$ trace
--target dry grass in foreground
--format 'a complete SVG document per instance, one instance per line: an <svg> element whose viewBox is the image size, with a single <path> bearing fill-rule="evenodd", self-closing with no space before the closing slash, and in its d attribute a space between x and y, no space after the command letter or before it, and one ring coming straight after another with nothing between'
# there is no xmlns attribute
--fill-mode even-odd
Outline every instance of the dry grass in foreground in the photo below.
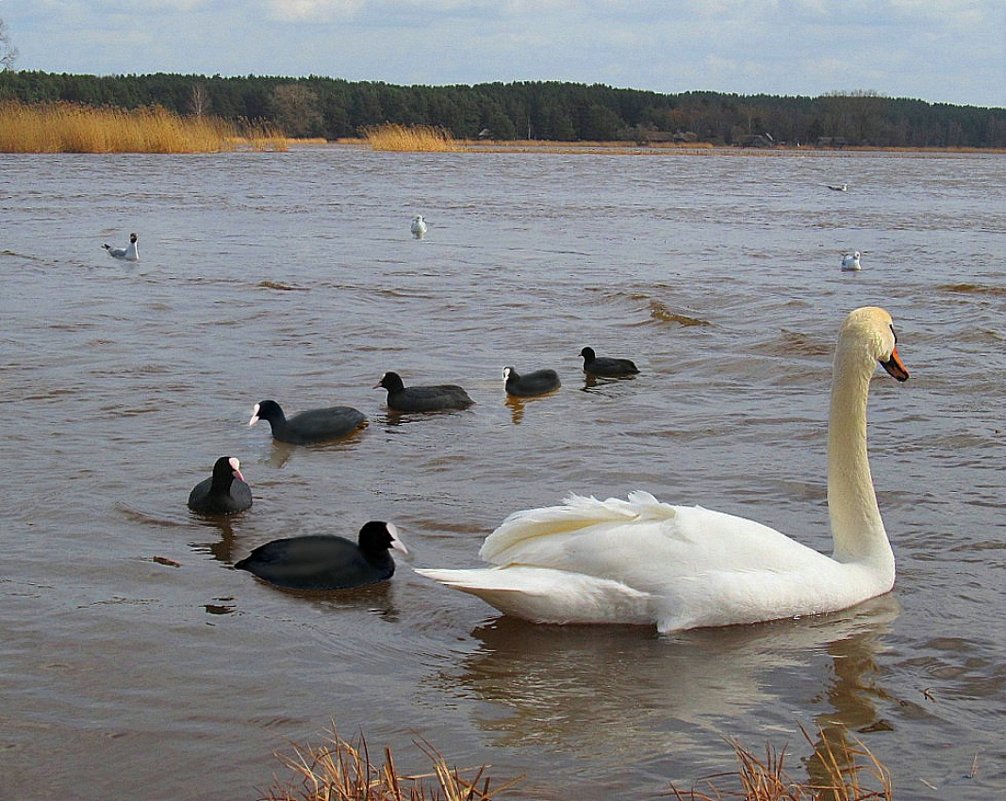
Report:
<svg viewBox="0 0 1006 801"><path fill-rule="evenodd" d="M403 776L398 773L390 748L384 748L384 764L379 767L372 763L365 738L347 742L333 730L327 731L323 744L316 747L294 747L293 756L278 756L293 773L293 779L273 786L261 801L493 801L514 787L519 779L492 789L485 765L462 772L449 766L444 756L425 742L415 742L432 764L431 773ZM889 772L860 741L850 744L843 730L821 730L815 742L805 730L801 732L814 751L803 766L811 778L808 782L793 780L785 766L785 755L768 746L763 760L735 741L730 741L737 759L736 790L722 790L713 780L725 780L734 774L718 774L705 782L708 791L693 789L684 792L673 786L665 796L681 801L725 801L730 798L745 801L893 801L893 787Z"/></svg>
<svg viewBox="0 0 1006 801"><path fill-rule="evenodd" d="M366 742L362 735L357 741L346 741L333 730L327 732L322 746L295 746L293 756L278 756L294 774L294 778L286 784L273 786L262 801L492 801L516 783L512 782L495 789L491 787L491 780L485 774L486 766L465 770L468 779L456 768L450 767L443 755L425 743L415 743L432 762L432 773L404 776L398 773L390 748L384 748L384 764L379 767L372 763Z"/></svg>
<svg viewBox="0 0 1006 801"><path fill-rule="evenodd" d="M253 125L237 126L213 117L182 117L159 107L134 110L90 107L67 102L36 104L7 101L0 104L0 152L30 153L183 153L228 151L247 147L262 150L287 150L287 141L279 132Z"/></svg>
<svg viewBox="0 0 1006 801"><path fill-rule="evenodd" d="M367 142L373 150L411 152L453 152L462 149L446 129L427 125L416 125L408 126L397 124L386 124L362 129Z"/></svg>
<svg viewBox="0 0 1006 801"><path fill-rule="evenodd" d="M833 745L829 734L823 730L815 743L804 729L803 735L815 750L805 767L812 780L808 783L796 781L788 773L784 765L785 757L770 746L766 748L765 758L761 759L735 741L731 741L738 764L739 789L731 792L724 791L709 781L709 793L694 790L683 792L672 786L671 796L679 801L724 801L729 798L756 801L893 801L893 787L889 772L860 741L851 746L843 737L838 737L839 745Z"/></svg>

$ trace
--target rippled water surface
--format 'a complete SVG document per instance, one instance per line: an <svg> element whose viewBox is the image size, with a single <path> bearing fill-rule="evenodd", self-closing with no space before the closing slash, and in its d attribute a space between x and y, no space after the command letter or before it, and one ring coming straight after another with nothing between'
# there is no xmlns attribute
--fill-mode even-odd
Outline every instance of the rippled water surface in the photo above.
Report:
<svg viewBox="0 0 1006 801"><path fill-rule="evenodd" d="M315 744L333 721L347 737L363 730L375 752L390 744L404 770L427 766L411 739L424 736L460 766L490 763L493 777L526 776L517 798L648 798L731 767L730 736L754 748L789 746L798 778L814 747L859 738L892 770L897 798L987 800L1006 792L1006 519L1004 513L1006 334L1006 161L1003 156L480 154L408 155L322 147L285 153L196 156L0 156L0 345L0 520L0 668L0 797L27 799L253 799L270 785L291 740ZM912 380L901 386L879 373L872 386L870 440L874 480L900 569L894 593L835 616L660 637L648 628L533 627L416 576L404 561L390 583L358 592L311 595L279 591L230 566L255 546L284 535L354 532L372 517L397 522L416 566L475 566L479 542L512 510L558 503L568 492L621 497L633 489L752 517L826 551L825 437L831 350L843 314L866 303L891 310ZM264 426L246 427L254 402L274 397L289 411L334 404L355 405L370 425L347 443L297 449L273 444ZM196 519L184 507L188 492L221 454L240 457L255 506L225 525ZM413 383L463 383L477 403L469 412L390 418L375 382L389 369ZM508 405L499 375L506 366L558 369L564 385L554 396ZM577 354L588 343L601 353L634 357L642 372L635 380L586 386ZM142 262L114 262L99 245L122 244L138 231ZM844 249L863 251L861 274L838 271ZM412 214L425 213L430 231L423 242L408 234ZM823 186L849 181L847 194Z"/></svg>

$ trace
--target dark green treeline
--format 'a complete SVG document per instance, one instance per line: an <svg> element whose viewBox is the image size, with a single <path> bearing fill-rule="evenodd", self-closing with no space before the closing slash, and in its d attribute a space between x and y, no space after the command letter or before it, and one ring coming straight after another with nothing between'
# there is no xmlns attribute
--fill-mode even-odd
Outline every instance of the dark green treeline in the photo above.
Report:
<svg viewBox="0 0 1006 801"><path fill-rule="evenodd" d="M17 99L25 102L64 101L129 108L158 105L181 114L211 114L225 119L275 123L289 135L329 138L357 136L364 127L388 122L442 126L459 138L471 139L481 134L496 139L657 141L670 138L725 144L795 144L868 145L884 147L1006 147L1006 109L934 104L918 100L889 98L867 91L836 93L814 98L691 92L673 95L604 86L554 82L489 83L470 86L400 86L376 82L353 82L322 77L292 78L261 76L233 77L166 74L106 76L59 74L34 71L0 72L0 99Z"/></svg>

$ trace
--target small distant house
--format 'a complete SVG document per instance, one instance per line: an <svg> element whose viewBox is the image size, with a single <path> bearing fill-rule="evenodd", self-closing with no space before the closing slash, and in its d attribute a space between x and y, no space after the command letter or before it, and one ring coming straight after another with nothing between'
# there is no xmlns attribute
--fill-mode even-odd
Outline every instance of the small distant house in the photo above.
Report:
<svg viewBox="0 0 1006 801"><path fill-rule="evenodd" d="M752 134L743 136L739 142L740 147L745 147L766 148L775 147L776 143L769 133L763 134Z"/></svg>
<svg viewBox="0 0 1006 801"><path fill-rule="evenodd" d="M689 143L698 141L698 135L690 131L677 131L673 132L648 129L641 129L637 128L633 134L637 144L643 146L652 144L669 143Z"/></svg>

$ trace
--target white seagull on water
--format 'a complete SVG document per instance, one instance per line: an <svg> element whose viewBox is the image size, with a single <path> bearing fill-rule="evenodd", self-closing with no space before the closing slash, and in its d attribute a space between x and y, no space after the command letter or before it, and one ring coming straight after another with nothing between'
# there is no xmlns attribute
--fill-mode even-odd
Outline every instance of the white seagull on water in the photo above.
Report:
<svg viewBox="0 0 1006 801"><path fill-rule="evenodd" d="M427 231L427 225L424 219L423 215L415 215L411 224L411 231L415 238L422 239L425 235Z"/></svg>
<svg viewBox="0 0 1006 801"><path fill-rule="evenodd" d="M841 269L844 271L861 271L860 257L861 255L859 251L853 252L855 253L842 255Z"/></svg>
<svg viewBox="0 0 1006 801"><path fill-rule="evenodd" d="M840 185L833 185L829 184L828 188L835 191L839 191L844 192L848 190L848 183L844 183Z"/></svg>
<svg viewBox="0 0 1006 801"><path fill-rule="evenodd" d="M138 246L138 237L136 233L131 233L128 246L124 248L117 248L111 247L108 243L103 244L103 248L107 250L111 257L128 261L139 261Z"/></svg>

